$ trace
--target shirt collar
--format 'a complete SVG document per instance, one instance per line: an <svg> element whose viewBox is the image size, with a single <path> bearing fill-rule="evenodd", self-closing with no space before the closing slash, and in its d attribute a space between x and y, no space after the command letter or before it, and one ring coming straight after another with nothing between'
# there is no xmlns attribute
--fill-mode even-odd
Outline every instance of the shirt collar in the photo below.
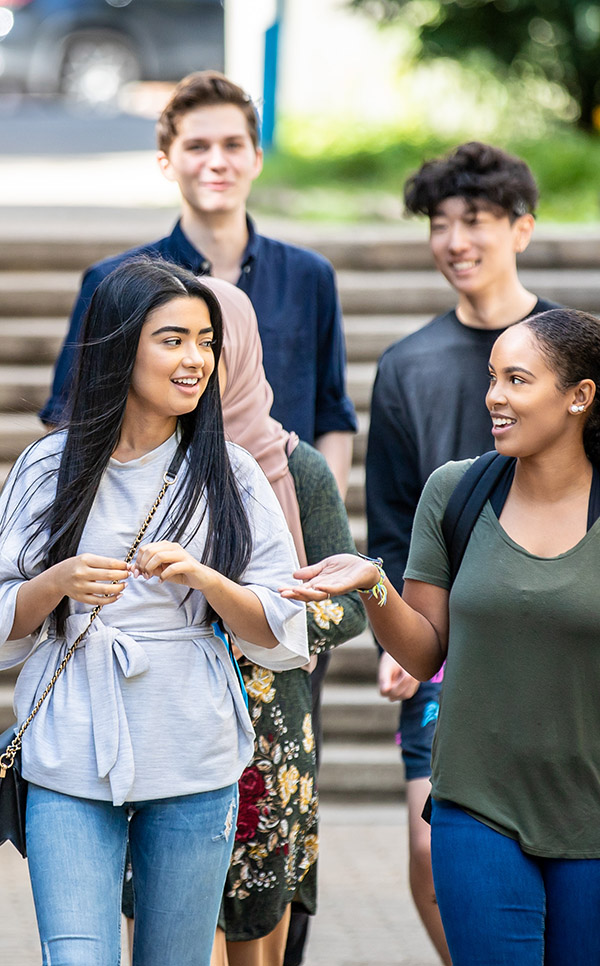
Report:
<svg viewBox="0 0 600 966"><path fill-rule="evenodd" d="M211 274L211 263L202 252L198 251L185 234L181 226L181 220L178 220L170 236L173 254L181 265L198 275ZM258 253L260 238L257 232L253 220L246 214L246 221L248 233L248 241L241 260L241 272L249 275Z"/></svg>

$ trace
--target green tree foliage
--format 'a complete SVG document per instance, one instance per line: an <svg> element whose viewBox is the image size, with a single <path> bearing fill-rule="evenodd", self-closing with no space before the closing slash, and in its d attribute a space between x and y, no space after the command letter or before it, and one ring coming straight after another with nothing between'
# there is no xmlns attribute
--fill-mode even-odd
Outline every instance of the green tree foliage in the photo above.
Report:
<svg viewBox="0 0 600 966"><path fill-rule="evenodd" d="M594 111L600 101L600 4L582 0L422 0L349 0L350 6L360 9L384 22L402 18L416 26L419 34L422 58L447 57L460 60L470 53L481 53L522 76L541 75L566 89L578 106L580 126L589 130L593 129Z"/></svg>

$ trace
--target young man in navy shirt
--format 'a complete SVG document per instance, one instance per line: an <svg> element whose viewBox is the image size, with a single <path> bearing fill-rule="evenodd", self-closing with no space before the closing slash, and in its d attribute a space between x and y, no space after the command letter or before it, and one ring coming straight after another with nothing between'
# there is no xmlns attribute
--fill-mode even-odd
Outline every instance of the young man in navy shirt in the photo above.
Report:
<svg viewBox="0 0 600 966"><path fill-rule="evenodd" d="M366 469L369 554L383 557L386 571L394 586L401 591L415 510L423 487L431 472L447 461L475 457L494 447L485 397L488 385L488 358L494 341L508 325L555 306L525 289L517 274L516 256L528 246L534 226L533 214L539 193L527 164L494 147L475 142L461 146L448 156L425 163L404 187L407 212L429 217L431 251L437 267L457 293L457 305L413 334L389 347L380 359L373 392ZM420 816L430 789L430 752L439 706L440 679L420 684L384 652L380 655L379 692L392 701L402 700L398 738L406 771L409 820L410 885L417 908L443 963L451 963L436 902L431 869L429 827Z"/></svg>
<svg viewBox="0 0 600 966"><path fill-rule="evenodd" d="M346 489L352 450L352 435L356 430L356 417L345 387L346 357L340 309L332 266L317 253L259 235L245 209L252 184L263 168L256 111L247 93L222 75L209 71L189 75L180 82L160 117L157 128L159 165L164 176L181 188L181 217L169 236L98 263L86 271L71 318L69 331L57 362L52 393L40 415L44 423L60 424L67 404L82 319L94 291L101 280L122 261L137 254L159 255L199 274L209 273L237 285L249 296L256 311L263 348L265 372L274 392L273 417L323 453L343 495Z"/></svg>

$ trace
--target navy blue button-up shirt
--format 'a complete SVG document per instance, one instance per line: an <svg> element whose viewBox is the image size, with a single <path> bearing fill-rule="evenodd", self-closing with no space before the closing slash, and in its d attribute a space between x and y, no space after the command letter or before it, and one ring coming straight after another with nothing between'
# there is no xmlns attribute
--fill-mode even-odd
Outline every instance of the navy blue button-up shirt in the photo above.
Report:
<svg viewBox="0 0 600 966"><path fill-rule="evenodd" d="M319 436L332 431L356 431L356 417L345 387L346 356L340 308L332 265L317 253L259 235L248 218L249 239L244 253L238 285L250 298L256 311L263 350L265 372L275 395L271 415L311 445ZM189 242L178 222L170 236L102 261L86 271L71 317L69 330L56 365L52 394L40 414L45 423L59 424L63 419L72 382L83 317L93 294L100 281L126 259L142 254L160 256L200 275L210 272L210 262Z"/></svg>

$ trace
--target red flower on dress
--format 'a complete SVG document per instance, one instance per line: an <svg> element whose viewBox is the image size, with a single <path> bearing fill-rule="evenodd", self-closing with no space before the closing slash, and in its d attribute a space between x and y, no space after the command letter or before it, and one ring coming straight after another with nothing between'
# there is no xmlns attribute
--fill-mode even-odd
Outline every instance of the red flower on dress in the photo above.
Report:
<svg viewBox="0 0 600 966"><path fill-rule="evenodd" d="M259 812L257 808L246 800L241 799L239 807L235 840L245 842L253 838L256 832L259 820Z"/></svg>
<svg viewBox="0 0 600 966"><path fill-rule="evenodd" d="M240 800L255 802L262 798L266 791L266 786L263 778L259 770L254 767L249 767L243 773L239 781L239 790Z"/></svg>

